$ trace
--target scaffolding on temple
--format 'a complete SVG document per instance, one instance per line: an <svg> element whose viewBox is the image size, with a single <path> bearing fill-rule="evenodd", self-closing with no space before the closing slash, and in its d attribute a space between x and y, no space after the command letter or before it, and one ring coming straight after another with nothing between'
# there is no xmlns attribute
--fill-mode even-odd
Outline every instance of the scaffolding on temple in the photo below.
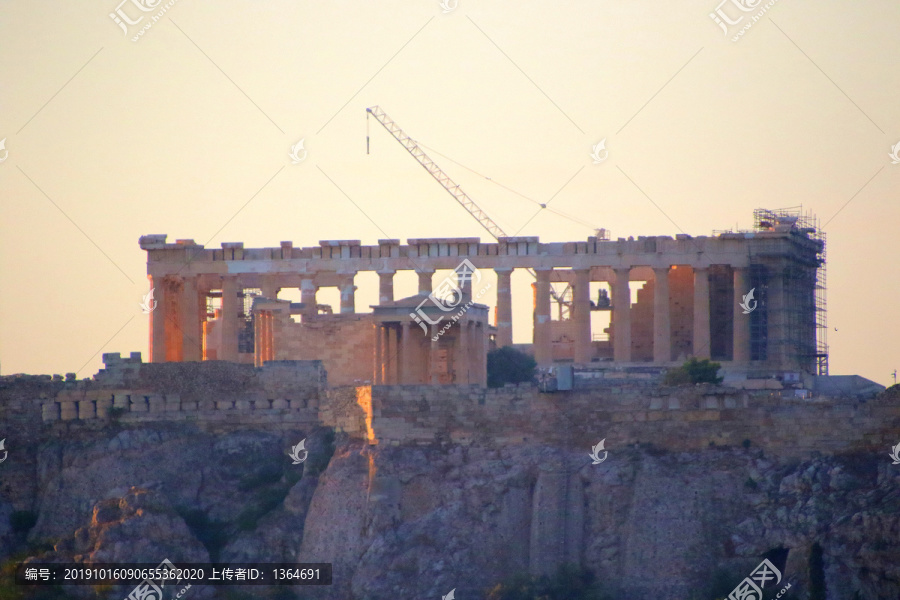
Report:
<svg viewBox="0 0 900 600"><path fill-rule="evenodd" d="M754 209L754 230L788 233L814 242L814 259L810 260L809 247L798 246L784 267L783 338L779 342L784 344L786 353L802 359L819 375L828 375L827 315L826 308L826 240L817 218L801 206L779 209ZM769 313L766 318L770 321L776 316Z"/></svg>

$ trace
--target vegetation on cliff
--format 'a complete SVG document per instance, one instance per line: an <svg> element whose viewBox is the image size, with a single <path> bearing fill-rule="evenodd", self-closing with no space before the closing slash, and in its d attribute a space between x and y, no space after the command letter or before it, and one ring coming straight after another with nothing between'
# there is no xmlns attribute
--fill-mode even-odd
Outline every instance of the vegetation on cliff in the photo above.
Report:
<svg viewBox="0 0 900 600"><path fill-rule="evenodd" d="M536 362L532 356L508 346L489 352L487 358L488 386L494 388L503 386L508 383L516 384L531 381L535 375Z"/></svg>
<svg viewBox="0 0 900 600"><path fill-rule="evenodd" d="M712 362L707 359L699 360L693 357L679 367L667 371L664 378L664 385L684 385L702 383L710 383L717 384L722 382L724 378L716 376L721 366L720 363Z"/></svg>

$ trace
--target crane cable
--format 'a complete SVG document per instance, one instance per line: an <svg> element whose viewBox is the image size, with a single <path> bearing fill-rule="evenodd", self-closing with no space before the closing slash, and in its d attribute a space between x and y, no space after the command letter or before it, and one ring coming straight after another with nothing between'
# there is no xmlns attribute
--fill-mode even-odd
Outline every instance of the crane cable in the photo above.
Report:
<svg viewBox="0 0 900 600"><path fill-rule="evenodd" d="M467 170L530 202L540 207L582 226L592 230L597 228L585 221L552 208L509 187L467 166L462 164L446 155L418 141L418 145Z"/></svg>

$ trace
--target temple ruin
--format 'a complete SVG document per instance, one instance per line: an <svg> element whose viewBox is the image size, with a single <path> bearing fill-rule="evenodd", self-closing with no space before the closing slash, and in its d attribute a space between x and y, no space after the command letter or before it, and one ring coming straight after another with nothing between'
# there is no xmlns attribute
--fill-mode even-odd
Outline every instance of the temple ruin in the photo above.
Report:
<svg viewBox="0 0 900 600"><path fill-rule="evenodd" d="M474 238L383 239L368 247L357 240L326 240L317 246L296 248L289 241L272 248L244 248L243 243L222 243L220 248L206 248L189 239L167 244L167 235L143 235L139 244L148 254L148 274L156 305L151 313L150 362L220 360L260 365L272 360L322 360L331 384L486 384L486 355L491 348L513 345L511 275L514 269L529 270L535 277L532 344L515 346L533 354L540 368L569 363L577 368L679 365L686 357L711 358L731 370L758 377L827 373L824 285L825 241L813 218L796 211L758 209L753 230L716 232L711 236L657 236L610 240L595 235L582 242L543 243L536 237L506 237L490 243ZM379 276L379 303L364 312L356 305L354 277L368 270ZM414 271L418 277L418 295L395 300L393 282L397 271ZM340 312L316 302L317 291L327 286L340 289ZM496 287L496 307L492 310L475 295L476 288ZM592 332L591 313L609 310L609 327ZM457 281L443 281L434 289L433 275L440 270L455 270ZM302 301L298 303L278 298L279 290L298 287Z"/></svg>

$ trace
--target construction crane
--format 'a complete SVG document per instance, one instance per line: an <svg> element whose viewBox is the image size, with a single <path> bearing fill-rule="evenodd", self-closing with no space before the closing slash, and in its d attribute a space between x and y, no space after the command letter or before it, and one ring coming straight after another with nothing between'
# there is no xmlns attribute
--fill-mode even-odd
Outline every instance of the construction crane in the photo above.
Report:
<svg viewBox="0 0 900 600"><path fill-rule="evenodd" d="M509 237L500 226L489 217L419 146L412 138L408 135L378 106L367 108L367 123L369 115L376 119L419 163L429 174L449 192L460 205L467 210L492 237L498 240L502 237ZM552 297L559 305L559 314L561 319L565 316L571 315L571 289L568 285L560 296L551 287L550 292ZM369 137L367 124L366 146L369 155ZM530 274L536 278L534 271L527 269Z"/></svg>

